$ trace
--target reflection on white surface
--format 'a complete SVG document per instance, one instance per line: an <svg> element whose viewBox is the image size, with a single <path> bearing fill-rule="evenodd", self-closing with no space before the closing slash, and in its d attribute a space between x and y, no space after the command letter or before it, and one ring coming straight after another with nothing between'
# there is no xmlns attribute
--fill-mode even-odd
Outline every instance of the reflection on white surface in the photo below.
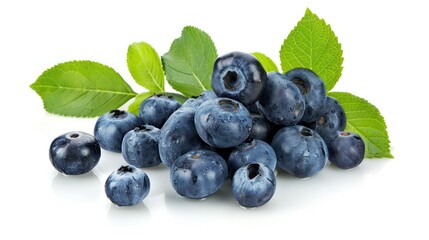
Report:
<svg viewBox="0 0 429 240"><path fill-rule="evenodd" d="M99 198L101 194L104 194L104 187L101 183L99 179L93 172L91 172L81 175L71 176L67 176L59 173L52 179L52 183L51 185L53 193L71 202L90 202L95 201Z"/></svg>
<svg viewBox="0 0 429 240"><path fill-rule="evenodd" d="M118 224L123 225L128 225L133 224L131 225L142 223L151 219L151 213L146 205L142 202L134 206L120 207L112 203L110 205L109 209L107 213L107 220L112 223L116 225Z"/></svg>

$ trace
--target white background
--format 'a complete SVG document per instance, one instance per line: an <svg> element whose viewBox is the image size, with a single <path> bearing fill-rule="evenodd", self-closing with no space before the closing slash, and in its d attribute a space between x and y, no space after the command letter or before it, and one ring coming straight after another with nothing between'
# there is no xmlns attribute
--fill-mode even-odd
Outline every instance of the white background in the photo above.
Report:
<svg viewBox="0 0 429 240"><path fill-rule="evenodd" d="M429 223L427 121L428 88L424 86L428 76L428 15L425 1L268 1L154 1L17 1L0 2L0 51L1 111L0 234L1 239L35 238L50 239L96 239L123 238L152 239L167 236L171 239L190 238L228 239L233 236L237 239L300 239L307 238L354 239L396 238L401 239L428 239L427 227ZM82 59L94 60L109 65L119 72L138 93L145 90L134 83L127 69L125 58L128 44L142 40L149 43L161 54L166 53L172 40L178 37L182 28L187 25L199 27L211 35L220 54L235 50L248 52L261 51L279 63L278 53L283 40L303 15L307 7L331 24L341 43L344 53L343 75L334 90L348 91L365 98L380 108L388 126L394 159L367 159L356 169L345 171L329 166L313 178L302 181L279 172L277 193L268 204L256 209L242 209L232 198L228 181L220 192L203 201L183 199L177 196L170 185L167 168L159 167L146 170L152 182L151 192L141 205L129 208L117 208L105 196L103 187L107 175L124 163L120 154L102 152L102 158L93 173L75 177L66 177L56 172L49 162L48 151L50 142L58 135L73 130L91 132L96 119L80 119L55 116L45 112L40 97L28 87L44 70L60 62Z"/></svg>

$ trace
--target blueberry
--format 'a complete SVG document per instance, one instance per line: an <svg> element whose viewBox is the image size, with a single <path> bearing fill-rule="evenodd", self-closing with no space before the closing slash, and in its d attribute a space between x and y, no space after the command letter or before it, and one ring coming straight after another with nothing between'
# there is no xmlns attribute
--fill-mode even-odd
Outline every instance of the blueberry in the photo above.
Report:
<svg viewBox="0 0 429 240"><path fill-rule="evenodd" d="M170 180L175 191L180 195L185 197L197 199L204 198L216 192L224 182L228 175L227 165L224 159L218 154L209 150L194 150L196 151L191 151L179 157L173 164L170 170Z"/></svg>
<svg viewBox="0 0 429 240"><path fill-rule="evenodd" d="M121 166L118 170L113 172L107 179L105 185L105 192L108 198L115 204L119 206L130 206L135 205L141 202L148 194L150 190L150 182L149 178L145 172L134 166L130 165L128 166Z"/></svg>
<svg viewBox="0 0 429 240"><path fill-rule="evenodd" d="M232 188L233 194L235 198L241 206L248 207L258 207L266 203L273 197L276 187L276 179L274 174L272 170L268 167L261 163L251 163L240 168L236 171L233 177L232 182Z"/></svg>
<svg viewBox="0 0 429 240"><path fill-rule="evenodd" d="M235 148L230 155L228 161L229 172L232 176L239 168L250 163L261 163L265 165L269 168L274 171L277 163L276 154L271 146L265 142L260 140L250 138Z"/></svg>
<svg viewBox="0 0 429 240"><path fill-rule="evenodd" d="M141 103L139 111L139 115L145 125L151 125L158 128L162 128L162 127L172 113L178 109L182 105L172 96L168 96L161 94L156 94L146 99Z"/></svg>
<svg viewBox="0 0 429 240"><path fill-rule="evenodd" d="M327 97L327 100L325 106L319 119L314 122L309 124L308 126L313 129L317 131L319 135L323 138L328 145L337 134L338 131L343 131L346 126L346 115L343 108L340 104L336 99L331 97Z"/></svg>
<svg viewBox="0 0 429 240"><path fill-rule="evenodd" d="M277 132L272 141L272 145L277 157L277 165L283 170L294 176L302 178L311 177L323 169L328 159L328 150L326 145L322 138L314 131L306 127L298 125L285 127Z"/></svg>
<svg viewBox="0 0 429 240"><path fill-rule="evenodd" d="M251 133L249 137L255 139L257 139L270 143L275 133L277 127L273 124L268 121L262 114L256 113L251 113L252 121L252 126Z"/></svg>
<svg viewBox="0 0 429 240"><path fill-rule="evenodd" d="M160 156L162 161L165 166L170 167L177 158L186 153L192 150L205 149L208 147L201 139L196 131L195 127L194 118L196 109L188 107L182 107L171 115L164 125L161 130L160 140L158 145L159 151Z"/></svg>
<svg viewBox="0 0 429 240"><path fill-rule="evenodd" d="M298 87L291 81L287 80L284 75L276 72L270 72L268 75L268 80L262 95L257 103L259 111L271 122L278 125L283 126L296 125L301 119L305 110L305 101Z"/></svg>
<svg viewBox="0 0 429 240"><path fill-rule="evenodd" d="M227 148L236 146L243 142L251 133L252 123L251 115L245 107L240 103L234 100L226 98L218 98L214 99L210 99L204 102L197 110L195 114L195 123L196 129L201 139L211 146L218 148Z"/></svg>
<svg viewBox="0 0 429 240"><path fill-rule="evenodd" d="M155 166L161 163L161 160L159 155L158 146L160 131L158 128L148 125L142 125L132 130L125 134L122 143L122 154L124 158L128 164L133 165L140 168L146 167L150 167Z"/></svg>
<svg viewBox="0 0 429 240"><path fill-rule="evenodd" d="M247 106L246 107L250 113L260 114L259 109L258 111L257 103L254 103L254 104Z"/></svg>
<svg viewBox="0 0 429 240"><path fill-rule="evenodd" d="M340 168L344 169L348 169L353 168L359 165L363 161L365 153L365 144L361 137L357 134L343 131L339 131L333 140L329 143L329 159L331 163Z"/></svg>
<svg viewBox="0 0 429 240"><path fill-rule="evenodd" d="M317 120L321 113L321 111L325 105L327 96L326 91L325 85L322 79L316 74L312 71L308 69L302 68L295 68L285 73L286 79L293 82L300 90L304 98L305 102L305 110L301 121L308 122L312 122Z"/></svg>
<svg viewBox="0 0 429 240"><path fill-rule="evenodd" d="M196 97L191 97L185 101L185 102L181 107L181 108L188 107L196 109L205 101L209 99L217 98L216 94L211 90L207 90L203 92L198 96Z"/></svg>
<svg viewBox="0 0 429 240"><path fill-rule="evenodd" d="M54 139L50 146L49 153L50 160L53 166L60 172L69 175L77 175L89 172L91 170L98 164L101 154L100 146L97 140L91 135L83 132L75 131L61 135Z"/></svg>
<svg viewBox="0 0 429 240"><path fill-rule="evenodd" d="M142 122L140 118L133 114L125 111L119 110L114 110L110 112L103 115L99 117L95 125L94 132L95 137L99 142L101 147L106 150L116 152L121 152L121 147L123 138L125 134L129 131L142 124Z"/></svg>
<svg viewBox="0 0 429 240"><path fill-rule="evenodd" d="M239 52L232 52L217 58L215 62L212 77L212 87L217 96L230 98L238 101L247 106L256 102L260 97L267 81L267 76L265 70L257 59L250 54Z"/></svg>

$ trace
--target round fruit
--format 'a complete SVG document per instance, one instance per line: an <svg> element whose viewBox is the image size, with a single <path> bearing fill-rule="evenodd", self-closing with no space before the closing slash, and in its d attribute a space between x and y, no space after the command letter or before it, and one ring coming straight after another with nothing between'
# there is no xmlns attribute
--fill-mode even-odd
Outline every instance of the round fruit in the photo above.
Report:
<svg viewBox="0 0 429 240"><path fill-rule="evenodd" d="M146 99L141 103L139 111L139 115L145 125L151 125L158 128L162 128L162 127L172 113L178 109L181 105L174 97L161 94L156 94Z"/></svg>
<svg viewBox="0 0 429 240"><path fill-rule="evenodd" d="M333 140L329 143L329 159L331 163L340 168L344 169L348 169L353 168L359 165L363 161L365 153L365 146L364 142L361 137L357 134L343 131L339 131Z"/></svg>

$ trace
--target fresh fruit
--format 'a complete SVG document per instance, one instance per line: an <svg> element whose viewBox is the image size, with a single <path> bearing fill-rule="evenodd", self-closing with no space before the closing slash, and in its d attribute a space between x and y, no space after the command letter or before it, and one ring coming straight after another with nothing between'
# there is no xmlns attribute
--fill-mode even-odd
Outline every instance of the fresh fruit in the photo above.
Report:
<svg viewBox="0 0 429 240"><path fill-rule="evenodd" d="M195 126L198 133L202 140L211 146L218 148L227 148L236 146L243 142L251 133L252 123L251 115L245 107L240 103L234 100L227 98L218 98L214 99L210 99L204 102L197 110L195 114Z"/></svg>
<svg viewBox="0 0 429 240"><path fill-rule="evenodd" d="M148 194L150 190L150 182L149 178L145 172L134 166L130 165L128 166L121 166L118 170L113 172L107 179L105 185L105 192L108 198L115 204L119 206L130 206L135 205L141 202Z"/></svg>
<svg viewBox="0 0 429 240"><path fill-rule="evenodd" d="M262 95L257 104L259 111L271 122L278 125L283 126L296 125L301 119L305 110L305 101L298 87L291 81L287 80L283 74L275 72L271 72L267 74L268 80Z"/></svg>
<svg viewBox="0 0 429 240"><path fill-rule="evenodd" d="M185 197L197 199L204 198L216 192L224 182L228 175L228 168L224 159L218 154L212 151L206 150L197 150L195 151L191 151L179 157L173 164L170 170L170 180L173 187L178 194Z"/></svg>
<svg viewBox="0 0 429 240"><path fill-rule="evenodd" d="M181 108L188 107L190 107L196 109L205 101L209 99L217 98L216 94L211 90L207 90L203 92L198 96L196 97L191 97L185 101Z"/></svg>
<svg viewBox="0 0 429 240"><path fill-rule="evenodd" d="M252 121L252 126L251 133L249 137L250 138L257 139L270 143L275 133L277 127L273 124L268 121L262 114L258 113L251 113Z"/></svg>
<svg viewBox="0 0 429 240"><path fill-rule="evenodd" d="M194 118L196 109L189 107L181 107L172 114L161 129L160 139L158 145L160 157L162 161L165 166L170 167L177 158L186 153L192 150L204 149L208 148L207 144L201 140L195 128Z"/></svg>
<svg viewBox="0 0 429 240"><path fill-rule="evenodd" d="M265 165L274 171L277 163L276 154L271 146L265 142L257 139L252 139L250 138L235 148L229 156L228 162L229 172L232 176L236 170L245 165L252 163L261 163Z"/></svg>
<svg viewBox="0 0 429 240"><path fill-rule="evenodd" d="M341 105L336 99L331 97L327 97L327 100L325 106L319 119L312 123L308 124L309 127L317 131L319 135L323 138L325 142L329 145L329 144L337 134L338 131L342 131L345 129L347 121L346 120L346 116L344 110Z"/></svg>
<svg viewBox="0 0 429 240"><path fill-rule="evenodd" d="M326 91L325 85L323 81L319 76L309 69L303 68L294 68L285 73L285 78L292 82L298 87L302 94L304 98L305 102L305 110L301 121L308 122L312 122L317 120L321 113L321 111L325 105L327 96Z"/></svg>
<svg viewBox="0 0 429 240"><path fill-rule="evenodd" d="M277 165L283 170L294 176L301 178L311 177L323 169L328 159L328 150L325 143L318 133L306 127L298 125L285 127L278 131L274 137L271 145L276 153L277 159Z"/></svg>
<svg viewBox="0 0 429 240"><path fill-rule="evenodd" d="M122 154L124 158L128 164L133 165L140 168L146 167L150 167L155 166L161 163L158 148L158 144L160 133L159 129L150 125L141 125L126 133L123 139L122 144Z"/></svg>
<svg viewBox="0 0 429 240"><path fill-rule="evenodd" d="M248 207L258 207L268 202L273 196L275 192L276 188L276 179L274 174L272 170L268 167L261 163L251 163L240 168L236 171L233 177L232 182L232 191L235 198L241 206Z"/></svg>
<svg viewBox="0 0 429 240"><path fill-rule="evenodd" d="M113 110L103 115L98 118L94 129L94 133L95 137L98 141L103 149L110 151L117 152L121 152L121 147L123 138L126 133L131 130L141 125L142 123L141 119L132 113L120 110Z"/></svg>
<svg viewBox="0 0 429 240"><path fill-rule="evenodd" d="M162 127L167 120L170 115L182 105L172 96L169 96L161 94L156 94L144 100L141 104L139 110L139 115L145 125L151 125L158 128L162 128Z"/></svg>
<svg viewBox="0 0 429 240"><path fill-rule="evenodd" d="M86 173L90 171L98 164L101 154L100 146L97 140L90 134L78 131L73 131L59 136L53 140L50 146L49 153L50 160L53 166L60 172L69 175L77 175Z"/></svg>
<svg viewBox="0 0 429 240"><path fill-rule="evenodd" d="M267 75L264 69L258 60L251 54L240 52L232 52L217 58L214 64L214 67L212 75L212 87L217 96L230 98L238 101L247 106L248 106L256 102L261 96L267 80Z"/></svg>
<svg viewBox="0 0 429 240"><path fill-rule="evenodd" d="M361 137L357 134L349 132L339 131L335 137L330 143L328 148L329 150L329 159L331 163L340 168L344 169L348 169L353 168L359 165L363 161L365 153L365 146L364 142Z"/></svg>

